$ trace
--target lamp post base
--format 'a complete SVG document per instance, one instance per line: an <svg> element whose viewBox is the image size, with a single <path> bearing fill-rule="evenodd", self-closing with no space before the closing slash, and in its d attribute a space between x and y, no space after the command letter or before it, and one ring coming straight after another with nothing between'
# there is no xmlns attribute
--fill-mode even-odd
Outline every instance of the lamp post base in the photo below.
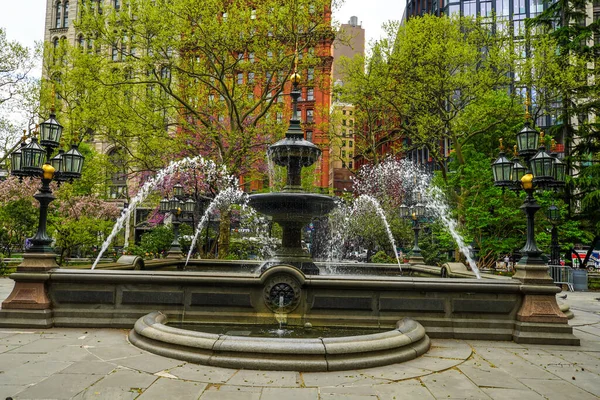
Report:
<svg viewBox="0 0 600 400"><path fill-rule="evenodd" d="M184 256L181 250L179 249L170 249L167 254L166 258L169 259L176 259L180 260L184 258Z"/></svg>
<svg viewBox="0 0 600 400"><path fill-rule="evenodd" d="M553 284L553 280L548 272L548 266L538 257L524 255L516 266L516 272L512 278L527 284L534 284L549 285Z"/></svg>
<svg viewBox="0 0 600 400"><path fill-rule="evenodd" d="M517 320L524 322L550 323L557 324L568 324L568 317L561 311L556 299L556 295L532 295L526 294L523 299L523 302L520 309L517 314Z"/></svg>
<svg viewBox="0 0 600 400"><path fill-rule="evenodd" d="M420 255L413 255L409 257L409 264L414 265L420 264L418 265L420 265L424 264L424 260L422 256Z"/></svg>
<svg viewBox="0 0 600 400"><path fill-rule="evenodd" d="M555 294L542 295L526 293L523 298L523 302L517 314L517 321L539 323L567 324L568 318L561 310L556 300ZM513 278L518 280L527 285L540 285L552 287L555 293L560 292L560 288L556 287L548 272L548 266L536 255L525 255L516 266L517 270Z"/></svg>
<svg viewBox="0 0 600 400"><path fill-rule="evenodd" d="M23 262L17 268L18 279L15 279L15 285L11 293L8 297L2 304L2 309L46 310L50 308L51 302L47 294L46 287L46 282L50 276L47 272L58 267L55 260L56 255L52 253L25 253Z"/></svg>

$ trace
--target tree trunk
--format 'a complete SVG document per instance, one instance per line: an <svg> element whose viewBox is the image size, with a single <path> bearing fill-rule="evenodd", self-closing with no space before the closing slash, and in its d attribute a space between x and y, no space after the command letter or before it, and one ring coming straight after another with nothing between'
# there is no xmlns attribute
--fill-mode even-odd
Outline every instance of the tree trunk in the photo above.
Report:
<svg viewBox="0 0 600 400"><path fill-rule="evenodd" d="M225 210L221 210L220 219L219 231L218 248L218 259L224 259L228 255L229 251L230 235L231 213L230 208Z"/></svg>

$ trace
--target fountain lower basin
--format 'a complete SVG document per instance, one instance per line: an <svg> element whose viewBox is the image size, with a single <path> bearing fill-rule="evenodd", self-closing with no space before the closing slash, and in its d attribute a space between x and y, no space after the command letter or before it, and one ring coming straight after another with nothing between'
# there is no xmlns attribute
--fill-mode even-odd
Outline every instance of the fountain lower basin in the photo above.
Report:
<svg viewBox="0 0 600 400"><path fill-rule="evenodd" d="M167 326L168 316L160 312L153 312L139 318L129 336L131 343L143 349L163 356L206 365L220 367L264 370L321 371L335 371L373 367L408 361L425 353L430 348L430 341L423 328L417 321L407 318L398 321L395 329L379 333L355 336L315 338L270 338L226 335L195 331Z"/></svg>

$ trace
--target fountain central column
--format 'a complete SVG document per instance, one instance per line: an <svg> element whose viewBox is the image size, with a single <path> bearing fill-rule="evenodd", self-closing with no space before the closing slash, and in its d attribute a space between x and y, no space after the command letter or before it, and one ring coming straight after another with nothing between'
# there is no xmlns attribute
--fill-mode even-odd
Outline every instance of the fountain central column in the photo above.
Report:
<svg viewBox="0 0 600 400"><path fill-rule="evenodd" d="M273 221L280 225L283 231L281 248L277 250L274 258L265 262L261 268L263 270L276 265L286 264L296 267L306 274L315 275L319 274L319 270L308 253L302 247L302 228L314 218L326 215L334 208L335 204L332 197L305 192L302 188L301 181L302 168L314 164L321 155L321 150L312 142L305 140L298 115L298 107L297 103L301 93L298 87L300 76L295 72L291 79L293 86L291 93L293 110L289 127L284 138L269 147L268 156L274 164L287 168L286 185L282 192L251 195L248 204L261 213L271 216Z"/></svg>

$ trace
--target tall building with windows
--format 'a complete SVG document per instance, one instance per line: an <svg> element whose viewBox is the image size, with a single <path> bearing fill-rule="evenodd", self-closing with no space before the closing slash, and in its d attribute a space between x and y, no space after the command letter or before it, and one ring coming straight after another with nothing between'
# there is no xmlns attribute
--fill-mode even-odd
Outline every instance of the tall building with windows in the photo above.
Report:
<svg viewBox="0 0 600 400"><path fill-rule="evenodd" d="M305 79L306 83L302 88L302 96L299 103L299 110L306 138L316 144L324 151L316 166L314 185L327 190L329 183L329 141L327 117L331 102L330 85L331 87L332 53L333 38L325 34L317 46L306 50L321 60L320 64L299 72ZM80 48L91 49L98 53L102 52L108 58L116 62L122 59L120 46L102 47L94 43L94 38L82 35L75 27L75 20L86 10L92 10L97 13L124 10L126 3L121 0L47 0L46 8L45 41L56 48L63 41ZM126 183L121 172L113 177L109 177L110 192L108 196L112 198L127 197ZM93 141L96 150L108 155L111 160L121 154L118 148L104 141L98 135ZM286 88L278 101L284 103L286 111L272 113L271 117L286 125L291 103L289 96L290 88ZM247 190L256 190L261 189L263 182L240 178ZM254 72L250 71L245 74L238 73L237 79L246 84L250 79L254 80ZM259 81L260 71L256 71L256 80ZM254 53L246 55L250 57Z"/></svg>
<svg viewBox="0 0 600 400"><path fill-rule="evenodd" d="M351 191L352 187L351 177L355 167L354 163L355 119L355 106L350 104L333 101L330 112L330 134L331 140L329 146L329 190L338 195L346 191ZM352 16L347 24L341 24L337 39L333 43L333 62L332 79L335 85L343 85L345 79L341 61L342 57L352 58L357 55L364 56L365 48L365 31L359 23L357 16Z"/></svg>

